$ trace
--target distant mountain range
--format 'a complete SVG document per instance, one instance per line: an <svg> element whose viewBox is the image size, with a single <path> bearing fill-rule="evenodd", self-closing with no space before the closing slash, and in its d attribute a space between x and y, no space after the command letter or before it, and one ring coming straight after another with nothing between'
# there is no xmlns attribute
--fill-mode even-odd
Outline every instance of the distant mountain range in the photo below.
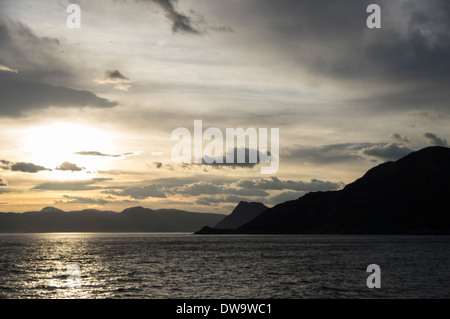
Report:
<svg viewBox="0 0 450 319"><path fill-rule="evenodd" d="M39 211L20 213L0 213L0 232L117 232L193 232L204 225L214 225L223 219L226 215L221 214L199 213L185 211L172 209L164 209L156 210L140 207L129 208L119 213L110 211L88 210L65 212L53 207L47 207Z"/></svg>
<svg viewBox="0 0 450 319"><path fill-rule="evenodd" d="M450 234L450 149L445 147L429 147L409 154L395 162L386 162L371 169L362 177L341 190L325 192L311 192L295 200L279 204L266 210L247 223L233 230L224 230L205 227L196 233L207 234L233 233L238 234Z"/></svg>
<svg viewBox="0 0 450 319"><path fill-rule="evenodd" d="M442 147L429 147L408 155L395 162L386 162L371 169L363 176L341 190L325 192L311 192L295 200L279 204L271 208L256 202L240 202L230 215L191 212L172 209L153 210L148 208L138 207L129 208L119 213L110 211L88 210L65 212L53 207L47 207L39 211L20 213L0 213L0 232L193 232L197 230L196 234L450 234L450 148Z"/></svg>

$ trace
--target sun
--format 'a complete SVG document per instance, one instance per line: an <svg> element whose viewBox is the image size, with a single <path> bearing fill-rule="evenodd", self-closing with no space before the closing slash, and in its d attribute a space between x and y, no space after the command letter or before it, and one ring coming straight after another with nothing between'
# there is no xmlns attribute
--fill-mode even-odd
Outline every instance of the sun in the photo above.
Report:
<svg viewBox="0 0 450 319"><path fill-rule="evenodd" d="M86 151L95 151L105 153L110 153L113 148L112 137L110 133L101 130L87 125L76 124L67 122L61 122L48 125L36 126L25 130L23 148L22 153L34 163L53 170L66 162L74 164L78 167L83 168L83 172L93 172L100 169L105 169L108 159L103 157L95 156L84 156L75 153ZM67 171L52 171L57 172L61 175L67 175L75 172Z"/></svg>

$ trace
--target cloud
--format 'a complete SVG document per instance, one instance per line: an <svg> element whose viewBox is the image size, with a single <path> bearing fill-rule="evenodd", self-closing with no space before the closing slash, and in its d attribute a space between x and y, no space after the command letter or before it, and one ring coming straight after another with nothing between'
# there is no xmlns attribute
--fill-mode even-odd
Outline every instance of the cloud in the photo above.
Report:
<svg viewBox="0 0 450 319"><path fill-rule="evenodd" d="M37 36L31 29L21 22L16 22L2 14L0 17L0 64L12 71L0 72L1 78L8 77L20 78L25 77L29 80L38 82L44 79L59 80L54 83L61 83L61 80L70 78L73 74L73 67L62 57L59 54L62 48L61 42L55 38ZM21 72L13 72L16 70L8 66L20 66Z"/></svg>
<svg viewBox="0 0 450 319"><path fill-rule="evenodd" d="M394 143L390 143L382 145L377 145L363 149L363 153L365 155L379 158L383 160L397 160L401 158L414 151L404 146L400 146Z"/></svg>
<svg viewBox="0 0 450 319"><path fill-rule="evenodd" d="M11 166L13 163L9 161L5 160L0 160L0 168L1 168L5 170L10 170Z"/></svg>
<svg viewBox="0 0 450 319"><path fill-rule="evenodd" d="M412 118L417 119L424 121L428 121L433 122L442 116L436 116L427 112L417 111L412 111L414 112L409 112L408 111L407 116Z"/></svg>
<svg viewBox="0 0 450 319"><path fill-rule="evenodd" d="M206 194L221 194L223 190L223 188L214 184L209 182L200 181L191 184L187 184L180 187L174 187L169 189L173 193L185 195L190 196L196 196Z"/></svg>
<svg viewBox="0 0 450 319"><path fill-rule="evenodd" d="M21 116L29 112L51 107L57 107L61 108L68 107L81 107L108 108L115 107L117 103L100 97L89 91L72 89L67 87L59 86L55 86L48 84L35 82L23 81L11 79L0 79L0 116Z"/></svg>
<svg viewBox="0 0 450 319"><path fill-rule="evenodd" d="M71 172L78 171L82 171L84 169L83 167L79 167L75 164L73 164L69 162L64 162L56 168L56 170L67 171L73 171Z"/></svg>
<svg viewBox="0 0 450 319"><path fill-rule="evenodd" d="M319 146L305 146L295 145L291 147L287 147L282 155L285 158L308 163L333 164L334 163L348 163L354 161L364 160L363 155L375 157L385 160L397 160L413 151L407 147L398 145L394 143L342 143L340 144L334 144ZM401 138L402 142L406 142L405 137L403 137L398 134L394 134L393 137L397 139Z"/></svg>
<svg viewBox="0 0 450 319"><path fill-rule="evenodd" d="M8 185L7 180L3 178L0 178L0 187L7 187Z"/></svg>
<svg viewBox="0 0 450 319"><path fill-rule="evenodd" d="M237 187L253 189L272 190L286 190L305 191L309 192L314 191L327 191L340 189L344 186L342 183L338 183L313 179L309 182L301 181L281 180L276 177L272 177L268 178L259 178L247 180L241 180L237 182L232 184L232 185Z"/></svg>
<svg viewBox="0 0 450 319"><path fill-rule="evenodd" d="M222 196L218 197L212 196L203 196L199 197L196 201L196 204L200 205L209 206L216 206L223 203L238 203L242 201L247 201L248 199L244 197L231 195L229 196Z"/></svg>
<svg viewBox="0 0 450 319"><path fill-rule="evenodd" d="M203 35L209 31L220 32L234 32L232 28L228 26L223 26L211 25L207 23L203 15L196 11L192 9L189 10L190 15L187 15L180 12L177 9L175 4L178 3L178 0L136 0L136 2L150 2L155 4L159 6L164 12L167 19L171 22L172 26L172 33L182 33L196 35Z"/></svg>
<svg viewBox="0 0 450 319"><path fill-rule="evenodd" d="M272 159L271 156L254 149L244 148L235 148L227 151L225 155L221 158L217 157L209 157L205 154L202 160L203 163L200 165L210 165L217 168L228 167L235 168L242 167L251 168L261 163L262 158L268 157L268 161ZM238 163L238 155L241 151L244 154L243 163ZM226 157L230 155L233 159L232 163L227 163ZM256 161L252 161L250 157L252 151L256 156ZM208 164L205 162L205 159L213 163Z"/></svg>
<svg viewBox="0 0 450 319"><path fill-rule="evenodd" d="M132 204L140 203L137 201L130 200L116 201L114 197L110 196L104 197L106 198L96 197L97 198L92 197L72 196L68 195L64 195L62 200L57 200L53 203L58 204L69 204L92 205L100 205L100 206L113 203L117 203L119 202L121 203Z"/></svg>
<svg viewBox="0 0 450 319"><path fill-rule="evenodd" d="M118 82L130 82L129 78L126 77L117 70L108 70L106 71L105 72L105 79L106 79L113 82L113 83Z"/></svg>
<svg viewBox="0 0 450 319"><path fill-rule="evenodd" d="M12 69L3 65L0 65L0 72L9 72L16 73L17 75L18 71L17 69Z"/></svg>
<svg viewBox="0 0 450 319"><path fill-rule="evenodd" d="M185 197L197 197L197 201L215 203L234 202L238 197L241 199L250 197L254 198L257 197L260 199L270 196L269 191L276 190L294 190L298 193L314 191L326 191L339 189L343 187L343 183L337 183L313 179L309 182L299 181L281 180L275 177L269 178L258 178L247 180L229 181L223 180L190 182L191 179L160 179L160 183L137 187L128 187L124 189L112 190L106 190L105 193L121 196L130 196L137 199L144 199L150 197L164 197L181 195ZM184 185L175 185L180 183ZM155 179L153 182L159 181Z"/></svg>
<svg viewBox="0 0 450 319"><path fill-rule="evenodd" d="M427 132L427 133L424 134L424 137L428 139L433 144L431 145L439 146L443 146L447 147L448 146L447 141L446 139L439 138L436 134Z"/></svg>
<svg viewBox="0 0 450 319"><path fill-rule="evenodd" d="M447 102L450 98L450 91L446 89L450 79L450 65L447 60L450 55L450 34L449 29L450 13L447 0L422 1L418 0L389 1L379 0L382 11L382 28L374 30L367 29L366 23L368 2L358 0L339 2L331 0L304 1L288 0L273 1L268 0L249 0L244 3L228 2L216 4L216 13L239 31L227 44L233 45L252 58L255 63L267 66L275 75L284 76L303 85L321 85L326 88L327 83L333 83L338 88L353 90L355 81L359 82L358 89L359 100L347 101L359 109L374 110L373 106L385 110L402 110L439 108L448 112ZM248 39L252 40L248 46Z"/></svg>
<svg viewBox="0 0 450 319"><path fill-rule="evenodd" d="M75 78L79 78L79 69L75 73L73 64L55 54L62 49L61 43L58 39L54 38L36 36L27 26L19 22L13 22L2 15L0 19L0 63L2 71L0 75L0 116L15 117L25 116L30 113L51 107L64 108L72 107L105 108L115 107L117 103L101 97L90 91L73 88L67 83L73 83ZM21 69L20 73L16 70L5 65L20 65Z"/></svg>
<svg viewBox="0 0 450 319"><path fill-rule="evenodd" d="M153 179L148 183L157 184L163 186L167 188L176 187L180 187L189 184L197 183L200 179L204 182L209 182L217 184L223 184L235 182L235 178L225 176L215 175L207 175L201 174L203 175L194 175L187 177L168 177Z"/></svg>
<svg viewBox="0 0 450 319"><path fill-rule="evenodd" d="M19 162L12 165L11 168L12 171L17 171L29 173L36 173L40 171L46 171L44 170L51 171L51 169L38 165L31 163L30 163Z"/></svg>
<svg viewBox="0 0 450 319"><path fill-rule="evenodd" d="M120 90L127 91L130 87L129 83L131 82L129 78L125 76L118 70L107 70L102 75L97 77L94 81L95 83L100 84L114 84L115 88Z"/></svg>
<svg viewBox="0 0 450 319"><path fill-rule="evenodd" d="M184 185L180 187L173 187L168 189L170 193L175 194L179 194L187 196L211 195L226 194L238 195L249 196L265 196L270 195L263 190L255 188L245 188L241 187L231 184L226 184L218 185L210 182L200 181L193 183Z"/></svg>
<svg viewBox="0 0 450 319"><path fill-rule="evenodd" d="M129 156L133 156L138 154L134 152L121 153L119 154L106 154L101 152L95 151L81 151L79 152L75 152L74 154L86 156L97 156L104 157L123 158Z"/></svg>
<svg viewBox="0 0 450 319"><path fill-rule="evenodd" d="M403 143L407 143L407 144L411 143L410 139L397 133L393 133L395 134L392 134L392 137L399 142Z"/></svg>
<svg viewBox="0 0 450 319"><path fill-rule="evenodd" d="M82 197L74 196L64 195L65 200L59 200L55 201L55 204L76 204L97 205L104 205L109 203L111 202L102 198L96 198Z"/></svg>
<svg viewBox="0 0 450 319"><path fill-rule="evenodd" d="M201 31L196 28L193 21L192 17L187 16L177 11L173 3L175 1L167 0L146 0L156 4L163 9L167 18L171 21L172 25L172 31L175 33L181 32L182 33L194 34L196 35L201 34Z"/></svg>
<svg viewBox="0 0 450 319"><path fill-rule="evenodd" d="M32 173L37 173L41 171L51 171L51 169L38 165L32 163L18 162L14 163L6 160L0 160L0 168L17 172Z"/></svg>
<svg viewBox="0 0 450 319"><path fill-rule="evenodd" d="M167 197L163 187L153 184L151 185L141 186L127 187L122 189L114 190L107 190L103 192L109 194L119 196L128 196L135 199L160 198L165 198Z"/></svg>
<svg viewBox="0 0 450 319"><path fill-rule="evenodd" d="M160 162L155 162L153 163L157 169L160 169L161 168L163 164Z"/></svg>
<svg viewBox="0 0 450 319"><path fill-rule="evenodd" d="M374 145L374 143L341 143L337 144L333 144L318 146L311 146L293 145L284 149L280 157L287 159L293 159L298 162L327 164L334 163L358 161L363 159L359 152L363 149Z"/></svg>
<svg viewBox="0 0 450 319"><path fill-rule="evenodd" d="M113 179L103 178L95 178L90 180L72 181L58 181L46 182L36 186L32 189L39 190L65 191L86 191L91 190L102 189L103 187L99 185L94 185L104 181L108 181Z"/></svg>
<svg viewBox="0 0 450 319"><path fill-rule="evenodd" d="M314 179L308 182L300 181L281 180L275 177L233 181L226 179L216 178L211 178L211 181L200 181L195 177L187 178L165 178L153 180L152 184L141 186L127 187L103 190L103 193L118 196L128 196L132 198L140 200L150 198L165 198L174 196L193 197L197 197L196 202L204 204L216 204L228 202L233 203L242 200L248 200L249 197L261 201L270 196L270 191L277 190L294 190L298 194L314 191L326 191L340 189L344 184Z"/></svg>
<svg viewBox="0 0 450 319"><path fill-rule="evenodd" d="M364 77L374 80L389 80L393 81L402 80L409 82L424 82L428 80L449 79L450 75L450 67L447 62L447 58L450 54L450 35L448 31L448 21L450 12L446 0L438 0L426 5L414 0L402 1L402 6L384 0L381 5L383 12L383 26L375 32L368 32L365 23L367 2L361 1L347 1L343 3L336 3L331 0L297 4L293 1L282 1L283 5L277 5L283 15L274 14L278 19L285 15L293 24L287 40L304 37L304 46L311 46L310 53L316 53L316 57L312 55L304 58L303 62L311 62L310 67L316 72L321 72L343 79ZM269 5L265 10L275 9ZM302 30L308 30L307 34L298 31ZM344 11L346 19L342 19ZM295 17L298 22L291 21ZM302 51L299 56L305 56Z"/></svg>

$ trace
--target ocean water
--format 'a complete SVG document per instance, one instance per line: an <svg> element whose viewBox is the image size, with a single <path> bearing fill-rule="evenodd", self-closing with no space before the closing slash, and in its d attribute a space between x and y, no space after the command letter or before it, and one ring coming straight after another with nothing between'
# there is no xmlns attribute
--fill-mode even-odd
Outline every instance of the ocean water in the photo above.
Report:
<svg viewBox="0 0 450 319"><path fill-rule="evenodd" d="M363 235L297 236L247 236L241 235L207 236L187 234L113 234L85 233L63 234L0 234L0 298L216 298L220 299L237 298L280 298L287 299L310 298L450 298L450 236L367 236ZM381 269L381 288L369 289L366 284L367 277L371 274L366 271L369 264L378 264Z"/></svg>

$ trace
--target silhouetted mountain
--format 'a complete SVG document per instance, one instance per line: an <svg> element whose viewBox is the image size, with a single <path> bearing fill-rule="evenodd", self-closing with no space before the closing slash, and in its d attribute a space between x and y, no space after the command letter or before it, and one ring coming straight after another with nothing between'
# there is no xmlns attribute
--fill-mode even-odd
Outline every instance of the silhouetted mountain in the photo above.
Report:
<svg viewBox="0 0 450 319"><path fill-rule="evenodd" d="M430 147L411 153L395 162L387 162L370 169L363 177L348 185L342 191L316 192L309 193L298 199L280 204L266 210L253 220L238 228L232 233L280 233L284 234L341 233L381 233L385 234L416 233L450 233L450 149L445 147Z"/></svg>
<svg viewBox="0 0 450 319"><path fill-rule="evenodd" d="M65 212L61 210L54 207L47 207L43 208L40 212L45 213L50 213L61 212Z"/></svg>
<svg viewBox="0 0 450 319"><path fill-rule="evenodd" d="M450 149L445 147L429 147L408 155L395 162L386 162L371 169L362 177L338 191L320 192L311 192L298 199L279 204L266 210L249 222L235 230L204 227L196 234L329 234L333 233L342 234L372 233L377 234L450 234Z"/></svg>
<svg viewBox="0 0 450 319"><path fill-rule="evenodd" d="M156 210L140 207L129 208L120 213L113 212L109 211L89 210L65 212L56 208L51 207L47 207L40 211L20 213L0 213L0 232L192 232L198 229L204 225L213 225L225 217L220 214L197 213L171 209L164 209Z"/></svg>
<svg viewBox="0 0 450 319"><path fill-rule="evenodd" d="M241 201L234 209L230 215L228 215L222 220L214 226L214 228L225 229L235 229L250 221L261 213L268 208L268 207L261 203L257 202L249 202Z"/></svg>

